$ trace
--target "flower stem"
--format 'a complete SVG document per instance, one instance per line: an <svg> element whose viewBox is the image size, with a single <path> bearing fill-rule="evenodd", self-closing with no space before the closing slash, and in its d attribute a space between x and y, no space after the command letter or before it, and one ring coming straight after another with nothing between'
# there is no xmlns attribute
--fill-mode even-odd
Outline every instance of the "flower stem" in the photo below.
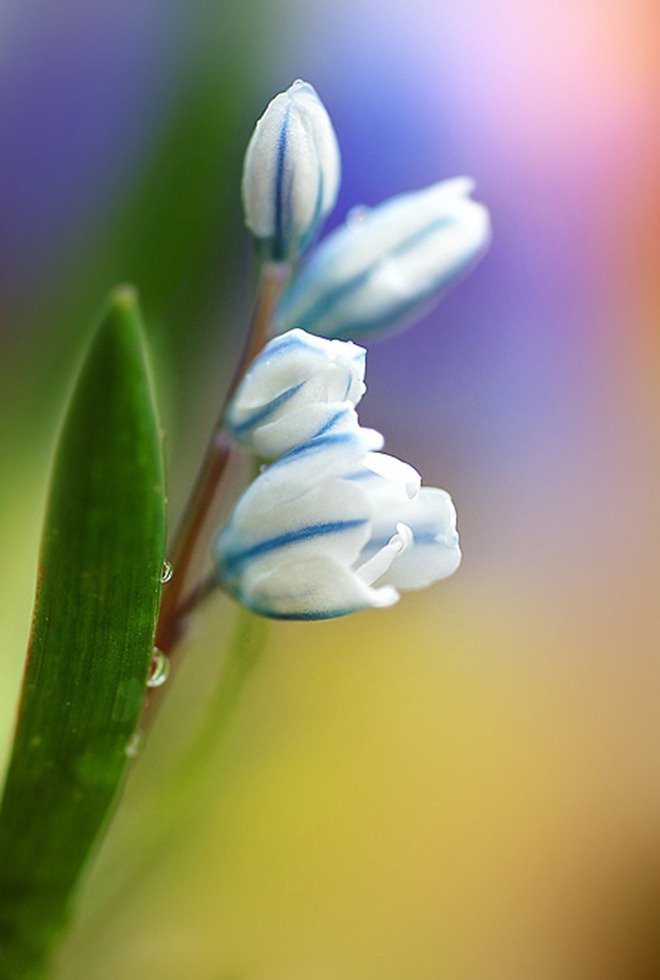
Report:
<svg viewBox="0 0 660 980"><path fill-rule="evenodd" d="M290 267L285 264L268 264L261 267L258 297L246 344L229 386L217 421L212 431L201 466L170 549L169 558L174 570L172 582L164 589L156 634L156 646L170 657L184 634L188 617L193 608L213 589L211 579L187 592L191 574L218 492L231 457L231 442L223 426L226 408L250 364L266 343L274 308L290 274ZM150 712L156 689L151 689L145 709L145 723Z"/></svg>

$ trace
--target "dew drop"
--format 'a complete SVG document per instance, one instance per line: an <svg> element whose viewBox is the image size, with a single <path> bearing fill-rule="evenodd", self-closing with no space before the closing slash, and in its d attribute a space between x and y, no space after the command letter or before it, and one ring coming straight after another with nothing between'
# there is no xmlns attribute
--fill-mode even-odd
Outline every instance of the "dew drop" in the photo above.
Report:
<svg viewBox="0 0 660 980"><path fill-rule="evenodd" d="M369 207L365 205L357 205L350 209L347 215L346 222L349 226L356 226L362 224L365 220L370 211Z"/></svg>
<svg viewBox="0 0 660 980"><path fill-rule="evenodd" d="M144 732L138 728L131 736L124 749L125 754L128 758L133 759L137 757L144 746L145 738Z"/></svg>
<svg viewBox="0 0 660 980"><path fill-rule="evenodd" d="M169 675L170 665L167 655L157 648L154 648L147 683L147 687L152 688L160 687L167 679Z"/></svg>
<svg viewBox="0 0 660 980"><path fill-rule="evenodd" d="M168 582L172 579L174 572L173 566L167 559L163 563L160 575L160 581L163 585Z"/></svg>

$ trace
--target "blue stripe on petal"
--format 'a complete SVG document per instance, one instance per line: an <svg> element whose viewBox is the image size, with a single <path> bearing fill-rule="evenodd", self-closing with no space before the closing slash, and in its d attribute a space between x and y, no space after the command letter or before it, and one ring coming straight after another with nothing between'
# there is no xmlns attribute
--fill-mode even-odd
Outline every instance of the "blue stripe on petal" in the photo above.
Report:
<svg viewBox="0 0 660 980"><path fill-rule="evenodd" d="M354 320L343 320L340 328L332 331L332 339L350 340L398 326L408 318L412 318L420 315L419 310L430 309L438 294L458 284L471 269L476 261L476 255L470 255L463 262L452 267L450 272L445 272L430 283L427 289L408 299L390 307L376 316Z"/></svg>
<svg viewBox="0 0 660 980"><path fill-rule="evenodd" d="M359 606L332 610L328 610L313 612L288 613L278 612L266 607L261 606L257 603L252 602L241 594L236 596L242 604L245 605L257 614L273 619L284 621L315 621L324 620L342 617L363 610L365 606Z"/></svg>
<svg viewBox="0 0 660 980"><path fill-rule="evenodd" d="M312 455L321 450L329 446L355 443L359 442L354 432L323 435L315 438L308 442L294 448L271 464L271 469L275 467L284 466L291 462L307 455Z"/></svg>
<svg viewBox="0 0 660 980"><path fill-rule="evenodd" d="M305 351L320 356L326 356L324 350L319 350L317 346L300 337L300 333L296 330L292 330L270 340L263 353L269 357L274 356L278 356L296 349Z"/></svg>
<svg viewBox="0 0 660 980"><path fill-rule="evenodd" d="M240 551L225 553L221 555L221 562L223 571L232 575L236 574L238 569L247 562L255 558L279 549L287 547L298 542L339 533L366 525L369 519L351 519L351 520L317 523L264 540Z"/></svg>
<svg viewBox="0 0 660 980"><path fill-rule="evenodd" d="M314 435L311 439L317 439L326 435L345 415L347 409L342 409L335 413L332 417L328 419Z"/></svg>
<svg viewBox="0 0 660 980"><path fill-rule="evenodd" d="M342 474L342 479L349 480L353 482L367 479L376 478L377 475L373 471L366 467L360 469L347 474Z"/></svg>
<svg viewBox="0 0 660 980"><path fill-rule="evenodd" d="M395 305L391 305L388 309L376 316L354 320L346 319L341 319L341 327L332 330L333 339L352 339L360 337L366 334L376 333L389 327L398 325L408 317L413 317L421 307L431 300L441 287L434 284L427 292Z"/></svg>
<svg viewBox="0 0 660 980"><path fill-rule="evenodd" d="M324 182L322 169L318 166L318 181L314 212L308 228L300 243L300 247L301 251L306 250L318 233L323 217L322 209L324 193Z"/></svg>
<svg viewBox="0 0 660 980"><path fill-rule="evenodd" d="M277 261L283 260L286 256L286 247L283 236L285 203L284 198L284 188L285 166L287 143L289 121L291 112L290 102L287 106L279 135L277 150L277 161L275 187L275 205L273 251L273 259Z"/></svg>
<svg viewBox="0 0 660 980"><path fill-rule="evenodd" d="M347 384L342 401L347 401L352 387L353 387L354 378L350 371L347 376Z"/></svg>
<svg viewBox="0 0 660 980"><path fill-rule="evenodd" d="M228 424L234 434L238 436L245 431L262 424L272 415L298 393L305 383L304 381L286 390L266 404L239 422L232 422L231 415Z"/></svg>

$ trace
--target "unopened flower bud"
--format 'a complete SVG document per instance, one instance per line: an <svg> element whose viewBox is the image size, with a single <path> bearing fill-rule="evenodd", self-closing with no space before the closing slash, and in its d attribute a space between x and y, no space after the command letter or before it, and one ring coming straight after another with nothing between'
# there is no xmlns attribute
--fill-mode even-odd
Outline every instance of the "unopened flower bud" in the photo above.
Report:
<svg viewBox="0 0 660 980"><path fill-rule="evenodd" d="M325 433L336 433L343 418L351 413L365 392L365 349L350 342L323 339L301 330L292 330L269 342L250 367L229 406L224 422L236 442L261 457L274 458Z"/></svg>
<svg viewBox="0 0 660 980"><path fill-rule="evenodd" d="M257 123L247 148L243 169L242 192L246 224L254 238L261 258L265 261L280 262L294 259L315 237L323 221L336 202L340 178L340 160L337 140L328 113L311 85L298 79L287 91L276 96Z"/></svg>
<svg viewBox="0 0 660 980"><path fill-rule="evenodd" d="M425 313L448 287L467 272L486 250L490 242L490 221L487 209L470 198L475 183L467 178L458 178L439 183L420 191L397 196L372 209L357 209L341 227L329 235L316 249L281 298L275 318L276 333L296 326L326 337L355 339L374 332L389 331L405 326Z"/></svg>

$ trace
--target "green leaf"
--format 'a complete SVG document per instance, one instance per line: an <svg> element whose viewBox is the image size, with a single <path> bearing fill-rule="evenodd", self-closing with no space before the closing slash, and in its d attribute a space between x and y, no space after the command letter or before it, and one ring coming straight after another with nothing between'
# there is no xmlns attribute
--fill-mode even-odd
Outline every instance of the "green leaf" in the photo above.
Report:
<svg viewBox="0 0 660 980"><path fill-rule="evenodd" d="M160 594L160 577L165 545L165 500L161 442L134 291L124 286L113 293L80 374L65 421L55 462L40 559L36 604L16 734L0 815L0 978L43 976L51 949L69 918L72 894L116 798L128 766L144 700Z"/></svg>

